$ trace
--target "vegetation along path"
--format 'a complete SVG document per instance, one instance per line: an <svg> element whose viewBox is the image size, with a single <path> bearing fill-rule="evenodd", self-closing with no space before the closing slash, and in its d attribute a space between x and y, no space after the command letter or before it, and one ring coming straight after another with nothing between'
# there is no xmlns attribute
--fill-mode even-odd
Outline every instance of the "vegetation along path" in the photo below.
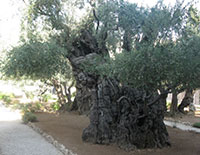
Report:
<svg viewBox="0 0 200 155"><path fill-rule="evenodd" d="M27 126L21 123L20 119L20 115L15 112L11 111L7 108L5 108L0 102L0 155L62 155L62 153L57 150L53 145L49 143L42 137Z"/></svg>

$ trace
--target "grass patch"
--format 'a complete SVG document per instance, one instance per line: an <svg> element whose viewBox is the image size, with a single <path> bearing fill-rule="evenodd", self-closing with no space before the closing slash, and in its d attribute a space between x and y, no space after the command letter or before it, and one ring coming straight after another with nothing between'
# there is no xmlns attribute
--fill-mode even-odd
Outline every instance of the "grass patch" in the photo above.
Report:
<svg viewBox="0 0 200 155"><path fill-rule="evenodd" d="M200 122L197 122L192 125L192 126L198 128L200 128Z"/></svg>
<svg viewBox="0 0 200 155"><path fill-rule="evenodd" d="M51 107L52 111L58 111L61 107L59 103L58 102L54 102L56 103L51 104Z"/></svg>
<svg viewBox="0 0 200 155"><path fill-rule="evenodd" d="M36 122L37 120L37 118L35 114L31 112L25 112L23 116L22 117L23 122L26 124L29 122Z"/></svg>
<svg viewBox="0 0 200 155"><path fill-rule="evenodd" d="M6 106L10 105L10 104L12 100L12 98L16 97L12 94L5 94L0 92L0 101L1 99Z"/></svg>

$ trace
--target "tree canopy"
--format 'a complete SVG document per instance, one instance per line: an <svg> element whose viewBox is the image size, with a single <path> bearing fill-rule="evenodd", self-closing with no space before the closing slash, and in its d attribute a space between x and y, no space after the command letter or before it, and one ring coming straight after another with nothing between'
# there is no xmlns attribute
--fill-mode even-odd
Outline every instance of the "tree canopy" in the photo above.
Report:
<svg viewBox="0 0 200 155"><path fill-rule="evenodd" d="M183 3L177 3L172 7L168 7L163 4L160 0L155 7L149 8L145 8L139 7L135 4L126 3L122 3L119 8L118 21L118 25L122 35L120 37L124 40L118 42L118 48L122 52L116 53L116 48L114 58L108 58L105 64L96 66L91 70L99 71L100 74L109 75L112 77L116 77L122 82L137 88L141 88L149 91L164 90L168 90L180 92L186 89L195 89L200 87L199 79L200 75L199 68L200 63L198 39L199 41L199 18L200 16L198 10L192 5L184 6Z"/></svg>
<svg viewBox="0 0 200 155"><path fill-rule="evenodd" d="M55 78L58 74L63 75L64 75L69 78L70 78L71 74L71 70L68 62L66 58L65 59L66 52L63 48L59 46L55 42L51 41L43 42L35 41L25 42L24 44L17 47L15 47L10 51L8 51L6 61L5 59L5 64L3 67L3 73L8 77L13 78L17 78L19 79L24 77L25 78L36 80L47 80L53 78Z"/></svg>
<svg viewBox="0 0 200 155"><path fill-rule="evenodd" d="M22 23L22 43L19 47L15 47L9 52L4 71L5 75L19 77L24 75L33 78L43 78L58 74L60 72L65 72L70 68L67 64L65 58L70 59L75 56L80 55L91 53L92 51L80 49L83 43L89 46L89 42L85 41L84 35L90 35L96 38L92 41L96 47L92 47L95 52L103 54L102 56L108 56L108 54L116 53L114 58L109 59L110 63L103 64L111 73L122 81L135 87L145 87L150 90L163 89L167 88L181 90L187 87L197 88L199 85L198 79L199 75L199 47L198 43L199 39L199 13L192 3L184 6L184 2L178 2L173 6L167 6L163 4L163 1L159 1L154 7L150 8L139 7L137 4L117 0L107 1L102 0L85 2L79 1L67 1L53 0L49 1L43 0L29 0L26 15ZM73 11L83 12L84 16L77 17ZM103 68L98 64L96 68Z"/></svg>

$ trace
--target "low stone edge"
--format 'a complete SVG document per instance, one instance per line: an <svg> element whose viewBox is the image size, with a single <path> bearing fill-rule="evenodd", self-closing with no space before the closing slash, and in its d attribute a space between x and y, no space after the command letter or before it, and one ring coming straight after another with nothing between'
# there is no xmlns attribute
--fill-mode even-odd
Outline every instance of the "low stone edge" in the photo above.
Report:
<svg viewBox="0 0 200 155"><path fill-rule="evenodd" d="M200 134L200 129L198 128L193 127L191 124L192 123L178 121L166 120L164 120L165 125L172 127L176 127L177 128L184 131L190 131L194 132L198 134ZM183 129L181 126L185 127L187 129Z"/></svg>
<svg viewBox="0 0 200 155"><path fill-rule="evenodd" d="M63 145L64 144L61 144L57 141L50 135L49 135L43 131L38 127L34 124L30 122L27 124L27 125L32 128L32 129L38 133L43 137L50 143L54 146L62 153L64 154L62 155L76 155L78 154L74 153Z"/></svg>
<svg viewBox="0 0 200 155"><path fill-rule="evenodd" d="M169 118L167 118L167 117L163 119L166 121L168 121L176 123L180 123L185 125L192 126L192 123L190 122L186 122L179 120L177 120Z"/></svg>

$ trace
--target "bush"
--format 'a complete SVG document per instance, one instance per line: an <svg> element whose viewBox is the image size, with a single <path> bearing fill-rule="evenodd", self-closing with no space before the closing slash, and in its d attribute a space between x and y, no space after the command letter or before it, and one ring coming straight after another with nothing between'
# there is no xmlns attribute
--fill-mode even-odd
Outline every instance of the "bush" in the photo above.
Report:
<svg viewBox="0 0 200 155"><path fill-rule="evenodd" d="M35 112L35 110L32 104L33 103L30 103L26 104L22 104L20 107L20 108L22 111L22 112L26 113L27 112L31 112L31 113Z"/></svg>
<svg viewBox="0 0 200 155"><path fill-rule="evenodd" d="M200 122L197 122L193 124L193 127L200 128Z"/></svg>
<svg viewBox="0 0 200 155"><path fill-rule="evenodd" d="M61 107L59 103L57 102L52 104L51 105L51 109L54 111L58 111Z"/></svg>
<svg viewBox="0 0 200 155"><path fill-rule="evenodd" d="M25 94L27 98L33 99L34 97L34 96L33 92L31 92L25 91Z"/></svg>
<svg viewBox="0 0 200 155"><path fill-rule="evenodd" d="M49 94L45 94L41 96L41 101L46 102L48 102L50 98L51 100L52 98L53 97Z"/></svg>
<svg viewBox="0 0 200 155"><path fill-rule="evenodd" d="M37 118L35 114L31 112L25 112L22 118L23 122L26 124L29 122L36 122L37 120Z"/></svg>
<svg viewBox="0 0 200 155"><path fill-rule="evenodd" d="M37 102L36 102L34 107L36 112L37 111L44 109L43 105L41 103Z"/></svg>
<svg viewBox="0 0 200 155"><path fill-rule="evenodd" d="M9 105L10 104L12 100L10 99L14 97L13 94L6 94L0 93L0 100L1 100L7 105Z"/></svg>

